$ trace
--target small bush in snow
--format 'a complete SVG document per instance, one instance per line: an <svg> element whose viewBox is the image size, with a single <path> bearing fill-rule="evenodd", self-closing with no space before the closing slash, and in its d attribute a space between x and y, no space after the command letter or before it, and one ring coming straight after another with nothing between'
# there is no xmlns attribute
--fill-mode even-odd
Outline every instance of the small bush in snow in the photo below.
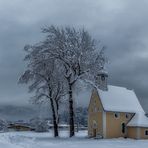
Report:
<svg viewBox="0 0 148 148"><path fill-rule="evenodd" d="M31 126L34 127L36 132L47 132L48 130L48 125L46 120L38 118L35 118L31 120Z"/></svg>

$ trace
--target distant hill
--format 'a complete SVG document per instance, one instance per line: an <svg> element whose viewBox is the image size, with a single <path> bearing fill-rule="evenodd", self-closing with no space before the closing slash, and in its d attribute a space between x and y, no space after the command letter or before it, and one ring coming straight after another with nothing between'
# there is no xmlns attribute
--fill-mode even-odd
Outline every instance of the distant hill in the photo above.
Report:
<svg viewBox="0 0 148 148"><path fill-rule="evenodd" d="M49 113L49 111L47 111L48 109L43 107L39 107L41 108L34 106L16 106L12 105L14 106L10 105L1 105L0 108L0 119L3 119L11 121L24 120L30 120L31 118L38 117L46 117L50 116Z"/></svg>

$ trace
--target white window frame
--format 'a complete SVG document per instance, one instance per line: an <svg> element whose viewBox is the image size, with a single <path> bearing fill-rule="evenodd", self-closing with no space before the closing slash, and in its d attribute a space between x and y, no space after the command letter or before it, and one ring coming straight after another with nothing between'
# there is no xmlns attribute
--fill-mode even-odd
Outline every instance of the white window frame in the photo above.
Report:
<svg viewBox="0 0 148 148"><path fill-rule="evenodd" d="M114 118L116 119L120 118L120 113L116 113L118 112L114 113ZM117 114L117 118L116 116Z"/></svg>

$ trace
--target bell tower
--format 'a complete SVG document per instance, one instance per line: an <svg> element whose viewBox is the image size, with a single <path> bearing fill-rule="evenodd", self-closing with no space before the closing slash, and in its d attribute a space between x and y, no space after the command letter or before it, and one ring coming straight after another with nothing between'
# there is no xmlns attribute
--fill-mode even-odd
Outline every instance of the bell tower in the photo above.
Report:
<svg viewBox="0 0 148 148"><path fill-rule="evenodd" d="M96 84L98 87L100 89L104 91L107 91L108 90L107 83L108 75L107 71L106 71L103 69L101 69L98 73L96 77Z"/></svg>

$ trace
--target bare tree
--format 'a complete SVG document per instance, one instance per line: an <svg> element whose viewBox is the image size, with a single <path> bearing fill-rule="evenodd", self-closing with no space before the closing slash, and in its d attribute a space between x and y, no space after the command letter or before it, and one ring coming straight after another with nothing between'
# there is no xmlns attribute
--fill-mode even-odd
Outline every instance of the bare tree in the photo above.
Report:
<svg viewBox="0 0 148 148"><path fill-rule="evenodd" d="M47 57L46 55L41 53L43 47L41 44L37 44L33 46L25 46L25 48L24 48L27 53L25 60L28 61L27 69L24 74L20 77L19 82L22 83L29 83L29 91L32 92L34 91L35 92L35 96L32 98L34 103L41 103L46 101L50 101L51 108L52 112L53 121L54 129L54 135L56 138L59 134L58 133L58 121L59 101L64 94L64 80L62 76L62 75L59 74L63 71L61 70L59 62L55 59Z"/></svg>
<svg viewBox="0 0 148 148"><path fill-rule="evenodd" d="M88 32L83 29L77 30L73 28L68 27L64 28L60 28L53 26L49 26L51 27L44 28L42 32L47 34L46 40L42 43L43 48L42 49L42 53L43 53L50 58L58 59L62 64L64 68L64 75L67 80L68 84L69 100L69 115L70 133L70 137L74 136L74 118L73 99L73 87L75 83L78 79L88 79L92 81L92 82L95 81L95 76L97 75L98 71L102 69L104 66L105 62L104 51L104 47L99 44L90 36Z"/></svg>

